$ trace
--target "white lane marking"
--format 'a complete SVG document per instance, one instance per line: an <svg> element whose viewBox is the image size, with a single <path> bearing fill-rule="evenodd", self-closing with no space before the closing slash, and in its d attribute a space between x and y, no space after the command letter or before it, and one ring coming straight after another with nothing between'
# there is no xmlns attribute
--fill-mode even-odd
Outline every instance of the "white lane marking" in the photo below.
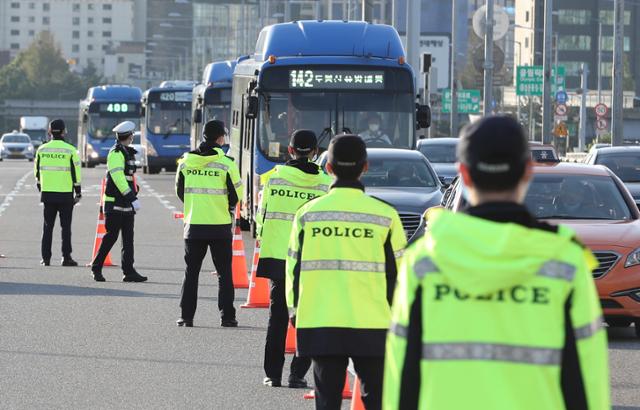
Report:
<svg viewBox="0 0 640 410"><path fill-rule="evenodd" d="M148 195L140 195L143 196L151 196L156 198L165 208L173 213L176 207L172 205L170 201L164 199L165 195L157 193L147 182L140 177L137 177L137 179L144 190Z"/></svg>
<svg viewBox="0 0 640 410"><path fill-rule="evenodd" d="M12 191L8 193L3 201L0 205L0 215L1 217L5 210L9 207L15 196L17 196L19 191L23 188L24 182L29 176L33 174L33 171L29 171L20 178L16 183Z"/></svg>

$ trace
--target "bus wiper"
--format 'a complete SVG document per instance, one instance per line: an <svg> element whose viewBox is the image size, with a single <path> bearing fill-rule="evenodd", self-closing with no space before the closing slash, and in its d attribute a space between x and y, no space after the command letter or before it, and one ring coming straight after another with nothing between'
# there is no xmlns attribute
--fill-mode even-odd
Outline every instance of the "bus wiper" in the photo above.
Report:
<svg viewBox="0 0 640 410"><path fill-rule="evenodd" d="M327 127L322 130L322 131L318 137L318 142L317 144L319 148L328 136L331 139L333 136L333 131L331 127Z"/></svg>
<svg viewBox="0 0 640 410"><path fill-rule="evenodd" d="M350 128L348 127L342 127L342 131L343 133L352 134L352 132Z"/></svg>

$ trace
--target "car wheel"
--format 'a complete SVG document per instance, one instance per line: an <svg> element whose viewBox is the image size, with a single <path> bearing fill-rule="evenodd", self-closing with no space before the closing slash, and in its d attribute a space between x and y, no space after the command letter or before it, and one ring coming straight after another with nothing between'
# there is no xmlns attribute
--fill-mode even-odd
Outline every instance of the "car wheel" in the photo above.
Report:
<svg viewBox="0 0 640 410"><path fill-rule="evenodd" d="M637 338L640 338L640 320L636 320L635 323L635 333Z"/></svg>
<svg viewBox="0 0 640 410"><path fill-rule="evenodd" d="M632 324L632 320L623 318L607 318L605 321L609 327L628 327Z"/></svg>
<svg viewBox="0 0 640 410"><path fill-rule="evenodd" d="M143 174L148 174L148 168L147 166L143 166L142 168L143 172Z"/></svg>
<svg viewBox="0 0 640 410"><path fill-rule="evenodd" d="M97 163L93 163L89 161L87 163L87 168L95 168L96 164Z"/></svg>
<svg viewBox="0 0 640 410"><path fill-rule="evenodd" d="M34 160L35 159L31 158L27 160L30 162L33 162Z"/></svg>
<svg viewBox="0 0 640 410"><path fill-rule="evenodd" d="M148 173L151 174L159 174L161 170L161 168L159 167L155 167L149 166L148 169Z"/></svg>

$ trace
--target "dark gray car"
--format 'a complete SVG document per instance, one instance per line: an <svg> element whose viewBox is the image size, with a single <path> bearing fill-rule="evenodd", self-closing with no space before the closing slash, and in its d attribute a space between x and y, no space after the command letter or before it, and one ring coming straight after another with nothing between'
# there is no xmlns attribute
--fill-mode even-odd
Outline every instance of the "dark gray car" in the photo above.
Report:
<svg viewBox="0 0 640 410"><path fill-rule="evenodd" d="M456 150L459 138L433 138L431 139L423 139L418 141L417 150L423 154L428 160L437 174L446 184L450 184L458 173L455 165L456 161Z"/></svg>
<svg viewBox="0 0 640 410"><path fill-rule="evenodd" d="M621 179L633 197L636 204L640 207L640 146L618 146L616 147L604 147L590 152L584 162L593 165L602 165L606 166L617 176Z"/></svg>
<svg viewBox="0 0 640 410"><path fill-rule="evenodd" d="M400 149L374 148L367 149L369 165L369 170L362 178L367 194L380 199L392 205L400 215L407 237L411 237L419 225L425 210L440 203L442 195L442 185L433 169L423 155L416 151ZM326 160L326 153L320 157L318 162L324 167Z"/></svg>

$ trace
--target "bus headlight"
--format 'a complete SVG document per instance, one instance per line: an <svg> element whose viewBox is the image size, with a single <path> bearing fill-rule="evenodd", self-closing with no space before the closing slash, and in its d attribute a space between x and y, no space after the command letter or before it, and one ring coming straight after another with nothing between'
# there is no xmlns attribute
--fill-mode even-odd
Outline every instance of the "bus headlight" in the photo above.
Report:
<svg viewBox="0 0 640 410"><path fill-rule="evenodd" d="M152 156L157 157L158 155L158 154L153 145L149 140L146 140L146 144L147 154L148 156Z"/></svg>
<svg viewBox="0 0 640 410"><path fill-rule="evenodd" d="M96 152L91 144L87 144L86 146L86 150L87 154L90 158L95 159L99 157L99 154Z"/></svg>

